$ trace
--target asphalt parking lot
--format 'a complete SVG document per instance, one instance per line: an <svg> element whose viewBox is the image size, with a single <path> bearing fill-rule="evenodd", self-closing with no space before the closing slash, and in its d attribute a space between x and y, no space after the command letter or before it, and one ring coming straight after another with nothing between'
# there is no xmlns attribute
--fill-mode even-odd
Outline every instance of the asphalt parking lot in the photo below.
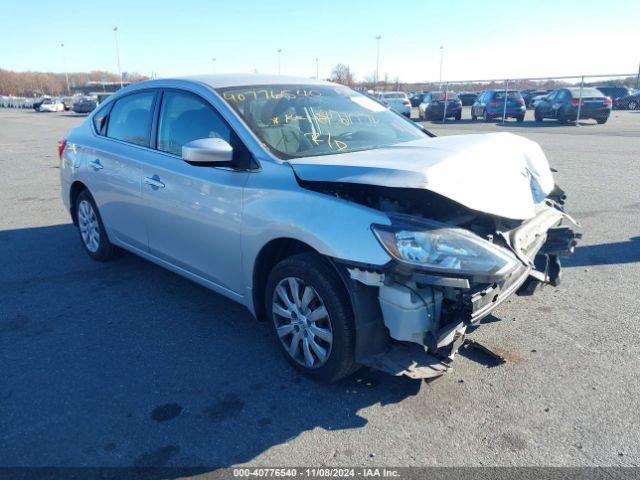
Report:
<svg viewBox="0 0 640 480"><path fill-rule="evenodd" d="M584 238L574 257L566 261L562 286L544 289L533 297L513 297L471 335L509 360L500 366L473 351L460 355L451 374L428 384L365 370L335 385L316 384L294 373L271 342L266 325L255 321L242 307L191 282L127 253L109 265L94 262L84 253L59 197L57 140L84 118L64 113L41 114L30 111L0 110L0 413L0 466L227 466L244 463L268 466L346 465L415 466L542 465L565 466L640 465L640 205L640 112L614 111L607 125L586 121L580 127L534 122L530 111L524 123L471 122L467 111L462 122L424 123L438 135L506 131L539 141L555 169L557 182L569 193L568 209L584 227Z"/></svg>

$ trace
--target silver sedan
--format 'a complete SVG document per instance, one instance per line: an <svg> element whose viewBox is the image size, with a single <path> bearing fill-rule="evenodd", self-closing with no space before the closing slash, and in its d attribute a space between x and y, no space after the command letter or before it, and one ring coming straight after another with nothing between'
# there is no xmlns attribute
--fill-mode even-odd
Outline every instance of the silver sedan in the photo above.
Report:
<svg viewBox="0 0 640 480"><path fill-rule="evenodd" d="M541 283L558 284L560 269L559 256L571 253L578 236L563 209L565 194L555 186L545 155L536 143L508 133L436 137L419 125L342 85L290 77L220 75L148 81L132 85L114 94L60 143L62 197L88 255L99 262L114 259L121 248L158 264L245 305L257 317L271 323L275 341L291 364L310 376L328 381L342 378L364 365L415 378L431 378L445 373L468 328L516 291L532 292Z"/></svg>

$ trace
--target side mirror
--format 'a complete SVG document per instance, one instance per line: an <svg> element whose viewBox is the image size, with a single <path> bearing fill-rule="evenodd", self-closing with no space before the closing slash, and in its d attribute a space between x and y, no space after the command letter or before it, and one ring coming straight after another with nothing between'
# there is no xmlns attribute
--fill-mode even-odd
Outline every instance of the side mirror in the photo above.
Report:
<svg viewBox="0 0 640 480"><path fill-rule="evenodd" d="M233 147L227 142L219 138L206 138L194 140L182 146L182 157L184 161L191 163L216 163L231 162L233 157Z"/></svg>

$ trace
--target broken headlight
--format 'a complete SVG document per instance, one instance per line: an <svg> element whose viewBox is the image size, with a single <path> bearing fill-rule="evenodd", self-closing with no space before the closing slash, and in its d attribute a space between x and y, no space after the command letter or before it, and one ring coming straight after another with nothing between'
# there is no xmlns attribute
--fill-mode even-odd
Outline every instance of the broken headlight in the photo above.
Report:
<svg viewBox="0 0 640 480"><path fill-rule="evenodd" d="M375 225L371 227L386 251L399 261L423 267L436 272L469 275L482 275L500 277L507 274L519 265L518 259L506 250L489 242L470 232L457 228L453 228L434 222L421 222L421 225L401 226L387 226Z"/></svg>

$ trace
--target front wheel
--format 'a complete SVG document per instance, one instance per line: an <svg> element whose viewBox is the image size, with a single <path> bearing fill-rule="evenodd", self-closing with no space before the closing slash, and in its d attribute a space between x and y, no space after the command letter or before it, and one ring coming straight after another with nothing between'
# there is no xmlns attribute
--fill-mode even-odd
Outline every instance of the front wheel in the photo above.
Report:
<svg viewBox="0 0 640 480"><path fill-rule="evenodd" d="M109 261L117 254L117 248L110 241L95 202L88 190L83 190L76 199L75 208L76 221L83 247L89 256L93 259L99 261Z"/></svg>
<svg viewBox="0 0 640 480"><path fill-rule="evenodd" d="M457 121L461 120L461 112L457 112L459 113L456 113L455 117L454 117Z"/></svg>
<svg viewBox="0 0 640 480"><path fill-rule="evenodd" d="M490 118L488 114L486 109L485 109L483 114L483 118L484 122L489 122L490 120Z"/></svg>
<svg viewBox="0 0 640 480"><path fill-rule="evenodd" d="M632 100L628 102L627 107L628 110L636 110L640 104L640 103L634 100Z"/></svg>
<svg viewBox="0 0 640 480"><path fill-rule="evenodd" d="M596 121L598 124L605 124L607 122L608 118L600 118L596 119Z"/></svg>
<svg viewBox="0 0 640 480"><path fill-rule="evenodd" d="M355 361L355 330L353 314L347 293L337 273L327 260L317 254L306 253L289 257L275 266L268 278L265 295L265 307L267 315L279 344L285 357L292 366L306 375L315 379L332 382L345 377L357 370L359 366Z"/></svg>
<svg viewBox="0 0 640 480"><path fill-rule="evenodd" d="M523 122L524 120L524 115L520 115L516 117L516 121L519 122Z"/></svg>

